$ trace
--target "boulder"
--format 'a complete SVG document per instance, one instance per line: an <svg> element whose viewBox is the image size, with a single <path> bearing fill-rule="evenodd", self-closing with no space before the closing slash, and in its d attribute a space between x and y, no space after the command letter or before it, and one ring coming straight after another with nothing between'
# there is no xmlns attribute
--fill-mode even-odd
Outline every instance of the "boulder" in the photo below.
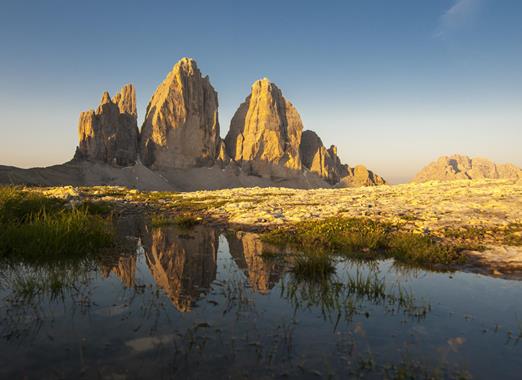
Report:
<svg viewBox="0 0 522 380"><path fill-rule="evenodd" d="M240 165L246 173L266 177L287 178L302 175L299 149L303 127L300 116L295 108L288 100L284 98L280 89L266 78L254 82L252 86L251 93L239 107L232 119L229 131L225 140L228 155Z"/></svg>
<svg viewBox="0 0 522 380"><path fill-rule="evenodd" d="M104 92L100 104L96 110L89 110L80 114L79 127L79 144L76 151L75 159L106 163L117 166L130 166L136 163L138 148L138 135L135 88L129 84L124 86L112 100L108 92Z"/></svg>
<svg viewBox="0 0 522 380"><path fill-rule="evenodd" d="M184 58L175 64L172 70L158 87L152 97L148 105L145 119L141 131L140 153L142 162L147 166L154 168L186 168L212 165L217 161L225 159L222 144L218 119L218 100L217 93L210 83L208 76L203 77L194 60L189 58Z"/></svg>

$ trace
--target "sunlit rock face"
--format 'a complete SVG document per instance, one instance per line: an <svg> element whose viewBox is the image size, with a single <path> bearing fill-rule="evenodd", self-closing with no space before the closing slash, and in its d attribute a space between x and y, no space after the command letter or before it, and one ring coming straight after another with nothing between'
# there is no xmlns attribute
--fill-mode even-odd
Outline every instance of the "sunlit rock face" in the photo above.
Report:
<svg viewBox="0 0 522 380"><path fill-rule="evenodd" d="M300 174L301 164L299 149L303 127L301 119L296 109L288 100L284 98L280 89L265 78L255 82L252 86L251 93L239 107L232 119L229 131L225 139L228 155L242 166L247 173L266 177L291 177Z"/></svg>
<svg viewBox="0 0 522 380"><path fill-rule="evenodd" d="M229 245L230 253L239 268L243 270L247 276L251 288L255 291L264 294L269 292L274 286L280 278L284 269L277 261L271 260L266 260L262 257L262 253L270 249L260 240L258 235L252 233L236 232L227 236L227 240Z"/></svg>
<svg viewBox="0 0 522 380"><path fill-rule="evenodd" d="M362 165L358 165L353 168L348 167L346 176L342 177L336 187L353 187L374 186L385 185L386 181L381 177L373 172Z"/></svg>
<svg viewBox="0 0 522 380"><path fill-rule="evenodd" d="M78 127L79 143L75 156L76 159L107 163L118 166L127 166L132 165L136 162L138 150L138 136L136 104L136 96L134 87L128 83L112 99L107 91L103 94L100 104L96 110L91 110L81 113Z"/></svg>
<svg viewBox="0 0 522 380"><path fill-rule="evenodd" d="M218 119L218 100L217 93L210 83L208 76L203 77L194 60L189 58L182 58L173 68L162 83L158 86L147 107L146 117L141 130L141 160L145 165L155 168L184 168L211 165L218 161L226 159L225 152L220 136L220 129Z"/></svg>
<svg viewBox="0 0 522 380"><path fill-rule="evenodd" d="M421 182L433 180L447 180L470 179L517 179L522 178L522 169L510 164L497 164L485 158L472 158L462 155L453 155L451 156L444 156L431 163L425 167L418 173L414 179L415 182Z"/></svg>
<svg viewBox="0 0 522 380"><path fill-rule="evenodd" d="M144 238L144 245L147 264L152 275L158 286L162 288L179 311L186 312L191 310L194 302L199 298L201 294L210 288L211 284L216 279L217 263L218 237L215 231L199 228L189 231L181 231L174 228L152 229L149 237Z"/></svg>

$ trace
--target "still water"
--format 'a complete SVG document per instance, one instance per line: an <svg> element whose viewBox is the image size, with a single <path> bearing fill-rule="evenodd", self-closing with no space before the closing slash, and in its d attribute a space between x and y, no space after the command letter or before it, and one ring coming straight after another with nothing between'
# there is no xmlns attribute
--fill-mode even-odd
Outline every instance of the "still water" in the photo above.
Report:
<svg viewBox="0 0 522 380"><path fill-rule="evenodd" d="M396 266L392 261L366 263L334 259L335 273L323 280L301 278L292 273L292 255L282 256L266 254L274 249L263 245L255 234L221 231L200 227L185 231L176 227L152 228L139 220L129 219L119 227L133 251L108 256L106 260L67 273L53 274L53 268L40 269L18 266L2 269L0 288L0 379L56 379L96 378L105 379L218 378L435 378L520 379L522 375L522 283L465 273L438 273ZM61 281L48 281L56 275Z"/></svg>

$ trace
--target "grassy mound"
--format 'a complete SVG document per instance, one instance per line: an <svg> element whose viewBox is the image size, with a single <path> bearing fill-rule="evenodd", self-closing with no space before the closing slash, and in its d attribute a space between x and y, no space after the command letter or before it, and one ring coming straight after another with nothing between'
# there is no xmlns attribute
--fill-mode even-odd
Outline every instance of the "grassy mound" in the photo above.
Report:
<svg viewBox="0 0 522 380"><path fill-rule="evenodd" d="M316 221L307 221L298 223L288 227L283 227L264 234L263 240L276 245L289 245L304 251L314 251L318 250L364 258L392 257L401 262L419 265L431 265L440 264L447 265L461 261L463 257L459 248L443 244L430 237L406 232L402 232L392 225L367 219L349 218L338 218L334 217Z"/></svg>
<svg viewBox="0 0 522 380"><path fill-rule="evenodd" d="M66 260L96 254L102 249L112 245L114 236L110 222L102 216L108 212L106 206L95 204L86 204L76 208L69 207L63 200L48 198L38 193L14 187L0 187L0 258L16 259L31 262L46 261L50 259Z"/></svg>

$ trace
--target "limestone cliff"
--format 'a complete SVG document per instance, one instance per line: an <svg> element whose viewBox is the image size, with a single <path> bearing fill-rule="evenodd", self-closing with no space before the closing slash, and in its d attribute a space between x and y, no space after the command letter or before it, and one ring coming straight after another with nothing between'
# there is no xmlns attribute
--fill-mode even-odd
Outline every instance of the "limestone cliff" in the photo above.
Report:
<svg viewBox="0 0 522 380"><path fill-rule="evenodd" d="M100 104L96 110L91 110L81 113L78 127L79 143L75 156L76 159L107 163L119 166L128 166L136 163L138 147L138 135L135 88L129 84L124 86L118 94L112 99L107 91L103 94Z"/></svg>
<svg viewBox="0 0 522 380"><path fill-rule="evenodd" d="M156 168L184 168L211 165L217 160L224 159L218 119L218 97L207 76L203 77L194 60L189 58L182 58L173 68L156 90L148 105L145 120L141 130L141 158L144 165Z"/></svg>
<svg viewBox="0 0 522 380"><path fill-rule="evenodd" d="M522 178L522 169L510 164L497 164L485 158L471 158L467 156L457 154L450 156L443 156L423 168L414 178L413 182L423 182L433 180L438 180L477 179L504 179L514 178L512 179Z"/></svg>
<svg viewBox="0 0 522 380"><path fill-rule="evenodd" d="M284 98L280 89L266 78L252 84L251 93L239 107L232 119L229 131L225 140L228 155L242 166L247 173L266 177L290 177L299 175L301 171L301 164L299 149L303 127L300 116L294 106Z"/></svg>

